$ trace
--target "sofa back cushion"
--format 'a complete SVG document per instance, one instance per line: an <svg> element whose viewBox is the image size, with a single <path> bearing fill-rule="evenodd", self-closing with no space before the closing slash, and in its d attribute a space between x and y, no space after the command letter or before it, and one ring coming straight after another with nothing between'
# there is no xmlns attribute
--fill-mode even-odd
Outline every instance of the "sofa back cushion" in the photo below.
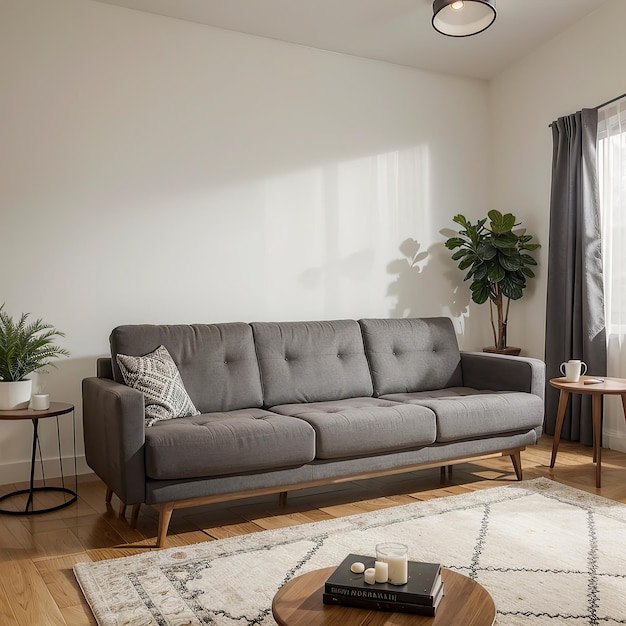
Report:
<svg viewBox="0 0 626 626"><path fill-rule="evenodd" d="M252 325L263 386L265 404L269 407L280 404L326 401L355 397L371 396L373 391L372 383L359 325L355 320L271 323L253 323Z"/></svg>
<svg viewBox="0 0 626 626"><path fill-rule="evenodd" d="M460 354L454 328L450 319L442 318L396 319L366 319L360 320L367 356L370 364L375 396L393 393L406 393L462 386L462 373L460 363Z"/></svg>
<svg viewBox="0 0 626 626"><path fill-rule="evenodd" d="M177 366L186 389L196 408L202 413L261 407L263 403L259 370L256 358L251 327L243 323L228 323L224 324L168 325L126 325L115 328L110 335L110 342L114 380L124 382L116 357L119 354L138 356L146 355L162 345L166 347Z"/></svg>

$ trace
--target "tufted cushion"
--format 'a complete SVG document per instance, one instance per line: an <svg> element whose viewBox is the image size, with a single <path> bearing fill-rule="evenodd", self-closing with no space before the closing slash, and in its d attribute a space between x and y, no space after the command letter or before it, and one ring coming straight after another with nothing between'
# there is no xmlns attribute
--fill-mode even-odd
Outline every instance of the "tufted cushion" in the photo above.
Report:
<svg viewBox="0 0 626 626"><path fill-rule="evenodd" d="M430 392L389 394L384 397L391 401L410 403L428 408L436 415L437 429L437 442L444 443L473 438L493 436L515 432L525 432L541 426L543 422L544 407L542 399L536 395L520 392L496 392L460 387Z"/></svg>
<svg viewBox="0 0 626 626"><path fill-rule="evenodd" d="M451 320L447 318L421 318L419 319L368 319L360 320L367 356L370 363L375 395L379 396L392 393L403 393L437 389L462 385L462 376L458 344Z"/></svg>
<svg viewBox="0 0 626 626"><path fill-rule="evenodd" d="M256 323L252 325L263 386L264 399L267 406L289 403L322 401L372 395L372 384L358 322L351 320L333 321L270 323Z"/></svg>
<svg viewBox="0 0 626 626"><path fill-rule="evenodd" d="M144 394L146 426L150 428L156 421L196 415L200 414L189 398L177 368L165 346L159 346L156 350L149 354L140 357L117 354L117 362L126 384Z"/></svg>
<svg viewBox="0 0 626 626"><path fill-rule="evenodd" d="M131 325L119 326L112 331L110 339L114 379L123 383L123 378L115 358L117 354L142 355L162 345L166 347L177 365L186 389L197 409L204 413L262 406L261 385L251 328L245 323L227 323L221 324L167 325Z"/></svg>
<svg viewBox="0 0 626 626"><path fill-rule="evenodd" d="M432 412L424 407L387 401L381 399L362 397L327 402L281 405L272 407L272 411L300 418L312 426L316 435L316 456L321 459L331 459L371 454L379 454L391 451L418 448L435 442L436 432L435 417Z"/></svg>
<svg viewBox="0 0 626 626"><path fill-rule="evenodd" d="M312 461L315 456L315 433L309 425L301 420L276 414L260 409L243 409L238 411L212 413L159 423L146 432L145 452L146 474L152 479L181 479L200 478L299 466Z"/></svg>

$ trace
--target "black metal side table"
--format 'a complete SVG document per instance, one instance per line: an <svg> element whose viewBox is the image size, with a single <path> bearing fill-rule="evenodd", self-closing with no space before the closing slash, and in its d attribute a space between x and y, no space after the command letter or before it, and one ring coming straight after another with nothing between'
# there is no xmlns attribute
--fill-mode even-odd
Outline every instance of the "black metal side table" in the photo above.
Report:
<svg viewBox="0 0 626 626"><path fill-rule="evenodd" d="M77 501L76 440L74 405L65 403L51 402L49 408L45 410L24 409L4 411L0 411L0 420L16 420L31 419L33 426L32 450L29 488L11 492L0 497L0 502L6 501L20 495L29 494L24 510L11 510L0 508L0 513L15 515L30 515L51 512L67 506ZM39 420L51 417L56 417L57 437L61 483L61 487L46 485L38 433ZM74 490L65 486L65 479L63 471L63 462L61 450L61 441L58 418L62 415L72 413L74 476ZM71 495L70 499L65 497L63 502L55 506L44 508L35 508L34 496L36 492L60 492ZM39 451L39 457L43 482L43 486L34 487L34 479L37 451Z"/></svg>

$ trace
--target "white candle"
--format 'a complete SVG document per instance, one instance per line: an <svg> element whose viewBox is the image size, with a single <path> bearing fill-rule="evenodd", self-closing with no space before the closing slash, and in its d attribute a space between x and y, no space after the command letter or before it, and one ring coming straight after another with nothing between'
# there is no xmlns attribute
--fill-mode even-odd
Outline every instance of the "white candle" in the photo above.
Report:
<svg viewBox="0 0 626 626"><path fill-rule="evenodd" d="M365 583L372 584L376 583L375 576L375 569L373 568L369 568L364 571L364 579Z"/></svg>
<svg viewBox="0 0 626 626"><path fill-rule="evenodd" d="M398 543L389 542L376 545L376 561L387 562L388 570L388 583L396 585L403 585L407 583L408 579L408 549L406 545Z"/></svg>
<svg viewBox="0 0 626 626"><path fill-rule="evenodd" d="M31 398L31 405L33 410L47 410L50 405L49 394L34 394Z"/></svg>
<svg viewBox="0 0 626 626"><path fill-rule="evenodd" d="M386 559L388 567L388 577L389 583L396 585L402 585L407 583L408 579L408 560L406 555L397 555L393 556L388 556Z"/></svg>
<svg viewBox="0 0 626 626"><path fill-rule="evenodd" d="M375 561L375 583L386 583L388 580L388 563L379 561Z"/></svg>

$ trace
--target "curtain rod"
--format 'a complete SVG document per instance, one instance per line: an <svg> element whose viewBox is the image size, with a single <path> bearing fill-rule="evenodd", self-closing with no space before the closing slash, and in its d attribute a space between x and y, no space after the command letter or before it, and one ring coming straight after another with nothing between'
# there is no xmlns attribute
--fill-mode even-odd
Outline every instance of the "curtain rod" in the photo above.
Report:
<svg viewBox="0 0 626 626"><path fill-rule="evenodd" d="M626 93L611 99L594 108L599 109L610 104L619 100L626 97Z"/></svg>
<svg viewBox="0 0 626 626"><path fill-rule="evenodd" d="M602 108L619 100L626 97L626 93L611 99L593 108L598 109ZM555 122L553 122L548 125L549 128L551 128Z"/></svg>

